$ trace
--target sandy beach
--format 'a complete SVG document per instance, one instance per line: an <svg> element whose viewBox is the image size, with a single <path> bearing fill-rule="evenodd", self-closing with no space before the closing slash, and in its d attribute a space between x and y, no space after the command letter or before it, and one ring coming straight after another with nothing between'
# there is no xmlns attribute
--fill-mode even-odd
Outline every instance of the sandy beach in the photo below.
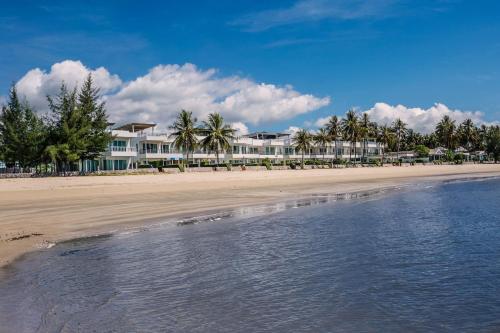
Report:
<svg viewBox="0 0 500 333"><path fill-rule="evenodd" d="M212 212L244 206L258 205L306 197L316 193L329 194L352 192L412 183L427 180L439 180L474 177L500 176L500 165L429 166L340 169L295 170L281 171L236 171L232 172L167 174L120 176L101 176L54 178L0 179L0 266L8 263L24 253L41 248L59 241L118 230L178 216L194 216L204 212Z"/></svg>

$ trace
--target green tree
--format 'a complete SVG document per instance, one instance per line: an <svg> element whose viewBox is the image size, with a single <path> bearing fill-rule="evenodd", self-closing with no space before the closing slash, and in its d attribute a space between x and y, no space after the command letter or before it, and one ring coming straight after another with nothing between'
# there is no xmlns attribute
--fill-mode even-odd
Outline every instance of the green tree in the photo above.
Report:
<svg viewBox="0 0 500 333"><path fill-rule="evenodd" d="M460 124L458 129L458 133L460 144L464 146L468 151L472 151L473 147L477 146L478 136L478 132L472 120L468 118Z"/></svg>
<svg viewBox="0 0 500 333"><path fill-rule="evenodd" d="M189 164L189 152L193 152L199 143L197 137L199 130L196 126L197 119L192 117L192 113L182 109L174 123L170 128L174 131L172 134L175 138L173 143L177 150L182 150L186 153L186 160Z"/></svg>
<svg viewBox="0 0 500 333"><path fill-rule="evenodd" d="M303 129L302 129L295 133L295 134L293 138L294 146L295 144L297 151L298 149L301 153L301 168L304 169L304 158L305 152L310 150L313 140L312 136L307 130Z"/></svg>
<svg viewBox="0 0 500 333"><path fill-rule="evenodd" d="M378 140L382 145L382 167L384 163L385 153L385 151L386 147L392 142L394 138L394 134L391 128L385 125L380 127L378 134Z"/></svg>
<svg viewBox="0 0 500 333"><path fill-rule="evenodd" d="M34 167L40 163L41 152L43 151L45 142L45 128L42 121L31 108L27 101L20 102L15 85L10 88L8 104L2 108L0 116L0 135L2 139L2 145L0 146L1 154L7 166L12 167L17 163L23 169Z"/></svg>
<svg viewBox="0 0 500 333"><path fill-rule="evenodd" d="M336 115L332 116L331 116L326 125L326 128L331 139L334 142L335 156L336 161L338 157L337 154L337 142L338 138L342 136L342 133L341 124L337 116Z"/></svg>
<svg viewBox="0 0 500 333"><path fill-rule="evenodd" d="M361 118L359 122L359 128L360 136L362 139L362 157L361 159L362 163L365 162L365 158L367 146L368 139L370 135L373 135L373 128L375 125L370 121L368 113L364 112L366 113L363 113Z"/></svg>
<svg viewBox="0 0 500 333"><path fill-rule="evenodd" d="M487 129L485 139L486 152L493 157L493 158L496 164L500 159L500 126L496 125L498 126L491 126Z"/></svg>
<svg viewBox="0 0 500 333"><path fill-rule="evenodd" d="M407 131L407 124L403 122L400 118L397 118L393 123L393 130L394 130L397 142L397 158L399 162L399 154L401 146L401 142L405 135Z"/></svg>
<svg viewBox="0 0 500 333"><path fill-rule="evenodd" d="M346 113L346 118L341 120L342 133L343 133L345 139L349 141L350 145L349 156L349 162L351 162L352 150L354 145L355 159L356 161L356 144L358 139L360 135L360 127L358 118L353 108Z"/></svg>
<svg viewBox="0 0 500 333"><path fill-rule="evenodd" d="M203 121L203 130L207 135L201 140L201 146L210 151L214 152L216 155L217 165L219 165L219 154L221 150L225 151L230 148L229 140L234 138L235 131L229 124L225 124L222 116L218 113L210 113L207 121Z"/></svg>
<svg viewBox="0 0 500 333"><path fill-rule="evenodd" d="M435 132L438 139L440 143L444 145L447 148L451 150L454 148L455 132L455 121L451 119L447 114L442 119L436 126Z"/></svg>
<svg viewBox="0 0 500 333"><path fill-rule="evenodd" d="M51 146L59 147L57 156L59 165L57 169L65 172L69 169L75 166L77 161L81 160L87 153L90 142L88 139L92 128L92 123L89 119L88 115L79 107L78 102L76 88L69 92L63 83L58 94L55 98L48 96L49 105L51 112L50 136L49 141Z"/></svg>
<svg viewBox="0 0 500 333"><path fill-rule="evenodd" d="M316 145L321 149L322 149L323 161L325 160L325 152L329 143L331 143L331 137L328 132L325 128L320 128L317 133L313 136L313 140Z"/></svg>
<svg viewBox="0 0 500 333"><path fill-rule="evenodd" d="M418 157L428 157L429 155L430 149L424 145L418 145L416 146L415 147L415 152L417 153Z"/></svg>
<svg viewBox="0 0 500 333"><path fill-rule="evenodd" d="M89 74L83 84L78 95L77 107L79 108L85 123L89 123L89 126L85 125L88 132L81 134L84 136L86 149L80 154L80 159L94 159L100 156L106 149L112 139L111 132L107 131L108 123L108 119L105 107L105 103L100 101L100 89L94 86L94 83L91 74Z"/></svg>

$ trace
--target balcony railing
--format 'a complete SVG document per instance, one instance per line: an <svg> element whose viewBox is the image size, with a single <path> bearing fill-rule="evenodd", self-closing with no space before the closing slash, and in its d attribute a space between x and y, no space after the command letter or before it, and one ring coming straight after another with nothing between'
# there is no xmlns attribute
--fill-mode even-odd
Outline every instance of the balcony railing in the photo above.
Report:
<svg viewBox="0 0 500 333"><path fill-rule="evenodd" d="M115 146L111 146L110 149L111 151L118 152L136 152L136 148L134 147L129 147Z"/></svg>

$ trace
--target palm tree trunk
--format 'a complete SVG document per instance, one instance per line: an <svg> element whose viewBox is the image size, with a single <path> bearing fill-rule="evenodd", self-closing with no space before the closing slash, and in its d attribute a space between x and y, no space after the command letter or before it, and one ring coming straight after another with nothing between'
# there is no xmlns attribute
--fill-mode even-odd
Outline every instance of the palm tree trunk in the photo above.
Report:
<svg viewBox="0 0 500 333"><path fill-rule="evenodd" d="M355 158L354 164L356 164L357 158L357 149L356 145L357 141L354 141L354 160Z"/></svg>
<svg viewBox="0 0 500 333"><path fill-rule="evenodd" d="M352 141L350 141L350 145L349 156L349 164L353 163L352 162L351 155L352 157Z"/></svg>
<svg viewBox="0 0 500 333"><path fill-rule="evenodd" d="M336 160L338 159L337 156L337 141L335 138L334 147L335 150L334 155Z"/></svg>
<svg viewBox="0 0 500 333"><path fill-rule="evenodd" d="M384 163L385 151L385 147L386 146L382 147L382 159L381 164L383 167Z"/></svg>
<svg viewBox="0 0 500 333"><path fill-rule="evenodd" d="M362 152L361 163L362 164L363 164L365 157L365 152L366 138L363 138Z"/></svg>
<svg viewBox="0 0 500 333"><path fill-rule="evenodd" d="M304 150L302 150L302 156L301 165L301 169L304 169Z"/></svg>
<svg viewBox="0 0 500 333"><path fill-rule="evenodd" d="M400 139L398 135L397 153L397 161L399 164L399 159L400 143Z"/></svg>

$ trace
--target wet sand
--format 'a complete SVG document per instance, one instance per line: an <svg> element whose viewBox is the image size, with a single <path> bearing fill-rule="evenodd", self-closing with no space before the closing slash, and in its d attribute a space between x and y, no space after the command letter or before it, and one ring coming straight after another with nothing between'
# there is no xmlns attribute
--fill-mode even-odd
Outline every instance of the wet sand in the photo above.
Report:
<svg viewBox="0 0 500 333"><path fill-rule="evenodd" d="M191 216L235 208L304 198L316 194L334 194L361 191L431 180L442 180L475 177L500 176L500 165L483 165L433 166L299 170L273 171L246 171L118 176L101 176L54 178L0 179L0 266L8 263L24 253L49 246L56 242L73 238L99 234L142 225L178 216Z"/></svg>

